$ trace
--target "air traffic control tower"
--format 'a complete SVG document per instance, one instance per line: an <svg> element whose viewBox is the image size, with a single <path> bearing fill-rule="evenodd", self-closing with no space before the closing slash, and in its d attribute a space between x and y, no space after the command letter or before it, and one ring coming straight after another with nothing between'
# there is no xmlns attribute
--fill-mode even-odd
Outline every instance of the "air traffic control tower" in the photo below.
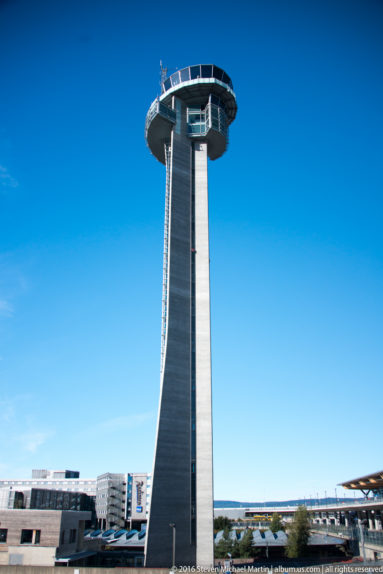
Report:
<svg viewBox="0 0 383 574"><path fill-rule="evenodd" d="M237 107L231 79L223 70L214 65L196 65L179 70L162 82L162 93L151 105L147 114L145 132L147 144L155 157L166 166L166 188L163 279L161 374L161 390L149 520L145 551L147 567L196 566L207 568L214 566L211 380L208 191L207 167L208 159L215 160L226 151L228 140L228 128L236 115Z"/></svg>

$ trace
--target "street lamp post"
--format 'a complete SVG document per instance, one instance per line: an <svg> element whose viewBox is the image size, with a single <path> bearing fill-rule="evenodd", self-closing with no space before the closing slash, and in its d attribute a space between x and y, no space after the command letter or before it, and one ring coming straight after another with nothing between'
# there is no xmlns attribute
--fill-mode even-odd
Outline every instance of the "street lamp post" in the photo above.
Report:
<svg viewBox="0 0 383 574"><path fill-rule="evenodd" d="M172 569L176 568L175 567L175 555L176 537L176 523L171 523L168 525L172 528L173 532L172 539L173 537L172 544Z"/></svg>

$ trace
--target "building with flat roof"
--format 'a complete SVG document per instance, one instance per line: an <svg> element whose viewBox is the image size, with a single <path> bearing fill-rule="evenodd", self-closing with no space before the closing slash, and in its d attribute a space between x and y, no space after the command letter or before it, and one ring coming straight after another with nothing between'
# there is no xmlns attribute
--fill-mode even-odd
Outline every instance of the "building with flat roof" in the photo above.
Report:
<svg viewBox="0 0 383 574"><path fill-rule="evenodd" d="M45 471L32 471L33 477L29 479L6 479L0 480L0 509L22 508L27 509L33 508L65 510L90 510L96 513L97 523L100 528L123 528L127 526L141 529L141 524L146 524L150 506L151 474L145 473L104 473L96 478L86 479L61 476L61 471ZM62 471L71 474L78 471ZM45 478L38 477L42 474Z"/></svg>
<svg viewBox="0 0 383 574"><path fill-rule="evenodd" d="M209 567L214 566L211 383L209 239L207 163L222 156L227 147L229 126L236 116L237 106L231 79L222 69L214 65L196 65L181 69L162 81L162 93L151 105L146 117L145 135L148 146L155 157L166 166L165 221L163 275L161 368L161 391L146 550L146 567L167 567L173 565Z"/></svg>
<svg viewBox="0 0 383 574"><path fill-rule="evenodd" d="M0 510L0 565L25 566L54 566L57 558L63 554L80 552L83 547L84 530L91 517L91 512L48 510L31 510L16 509L12 510Z"/></svg>

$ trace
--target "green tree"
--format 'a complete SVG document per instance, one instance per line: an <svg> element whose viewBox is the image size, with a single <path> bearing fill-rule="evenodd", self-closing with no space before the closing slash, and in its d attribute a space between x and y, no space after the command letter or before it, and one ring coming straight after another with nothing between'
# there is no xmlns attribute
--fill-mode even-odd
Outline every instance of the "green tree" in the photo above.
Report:
<svg viewBox="0 0 383 574"><path fill-rule="evenodd" d="M284 530L284 525L283 523L280 515L276 513L274 513L270 524L270 530L274 533L275 533L281 530Z"/></svg>
<svg viewBox="0 0 383 574"><path fill-rule="evenodd" d="M253 532L251 529L247 529L249 530L246 530L242 538L239 543L239 557L244 558L248 558L253 556L254 554L253 541Z"/></svg>
<svg viewBox="0 0 383 574"><path fill-rule="evenodd" d="M234 539L232 542L232 548L231 552L232 558L237 558L241 557L240 548L240 544L237 539Z"/></svg>
<svg viewBox="0 0 383 574"><path fill-rule="evenodd" d="M226 528L221 539L219 541L215 546L215 558L225 558L228 553L232 554L233 550L234 542L230 536L230 532L229 528Z"/></svg>
<svg viewBox="0 0 383 574"><path fill-rule="evenodd" d="M306 552L308 541L310 534L310 527L309 514L305 506L299 506L295 513L293 521L291 525L288 529L288 540L286 548L286 553L289 558L297 558L303 556Z"/></svg>
<svg viewBox="0 0 383 574"><path fill-rule="evenodd" d="M230 520L225 516L219 516L214 519L214 530L217 531L228 529L230 526Z"/></svg>

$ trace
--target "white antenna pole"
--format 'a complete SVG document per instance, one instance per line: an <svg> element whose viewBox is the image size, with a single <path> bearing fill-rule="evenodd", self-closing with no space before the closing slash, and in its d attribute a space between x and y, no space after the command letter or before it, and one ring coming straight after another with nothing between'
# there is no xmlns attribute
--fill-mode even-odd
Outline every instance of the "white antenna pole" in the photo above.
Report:
<svg viewBox="0 0 383 574"><path fill-rule="evenodd" d="M165 67L163 67L162 60L160 60L160 80L161 90L162 92L162 87L163 83L166 79L167 75L167 68Z"/></svg>

